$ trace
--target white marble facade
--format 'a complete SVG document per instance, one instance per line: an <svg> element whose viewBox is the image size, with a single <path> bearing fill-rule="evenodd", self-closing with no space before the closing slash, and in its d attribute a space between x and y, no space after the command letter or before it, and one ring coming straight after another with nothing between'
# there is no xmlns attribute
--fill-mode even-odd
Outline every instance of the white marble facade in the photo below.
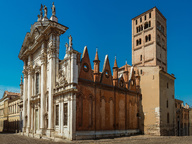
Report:
<svg viewBox="0 0 192 144"><path fill-rule="evenodd" d="M72 140L75 136L76 116L76 94L77 90L76 87L78 79L78 71L80 64L80 53L73 49L72 41L72 37L69 35L69 44L66 43L66 53L64 59L60 61L59 57L60 35L65 33L68 28L58 23L58 20L54 13L55 8L53 3L52 11L52 15L49 21L47 17L42 17L42 13L43 5L40 10L42 12L38 16L38 21L34 23L31 27L30 32L26 34L22 47L19 54L19 58L24 62L23 73L24 77L23 88L23 93L22 102L23 106L22 111L22 117L23 125L22 130L23 134L27 135L31 135L40 137L45 136L52 137L57 136L68 139ZM46 8L44 5L44 13L46 13Z"/></svg>

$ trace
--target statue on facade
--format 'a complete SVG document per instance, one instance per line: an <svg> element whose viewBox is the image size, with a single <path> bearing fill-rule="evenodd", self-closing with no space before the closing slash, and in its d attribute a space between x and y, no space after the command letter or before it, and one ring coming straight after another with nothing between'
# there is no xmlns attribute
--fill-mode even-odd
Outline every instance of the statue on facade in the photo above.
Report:
<svg viewBox="0 0 192 144"><path fill-rule="evenodd" d="M54 2L52 4L52 16L55 16L56 12Z"/></svg>
<svg viewBox="0 0 192 144"><path fill-rule="evenodd" d="M40 14L40 19L42 19L43 15L42 9L43 11L43 5L41 3Z"/></svg>
<svg viewBox="0 0 192 144"><path fill-rule="evenodd" d="M44 18L47 18L47 8L44 4L44 10L43 8L44 12Z"/></svg>
<svg viewBox="0 0 192 144"><path fill-rule="evenodd" d="M68 50L68 46L69 47L67 42L66 42L65 46L66 48L66 52Z"/></svg>
<svg viewBox="0 0 192 144"><path fill-rule="evenodd" d="M73 43L72 45L72 36L70 34L69 39L69 47L72 47Z"/></svg>
<svg viewBox="0 0 192 144"><path fill-rule="evenodd" d="M56 83L56 87L61 86L65 86L67 83L67 81L64 74L63 70L60 70L58 76L58 82Z"/></svg>
<svg viewBox="0 0 192 144"><path fill-rule="evenodd" d="M39 14L38 16L38 20L36 21L40 21L41 19Z"/></svg>

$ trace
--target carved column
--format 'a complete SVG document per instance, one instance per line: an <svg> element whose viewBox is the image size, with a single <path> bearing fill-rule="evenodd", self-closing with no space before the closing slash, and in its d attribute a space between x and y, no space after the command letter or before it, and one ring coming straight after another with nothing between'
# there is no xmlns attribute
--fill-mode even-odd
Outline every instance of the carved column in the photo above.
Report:
<svg viewBox="0 0 192 144"><path fill-rule="evenodd" d="M31 54L28 58L28 101L27 110L27 114L28 118L26 119L28 119L27 124L27 133L31 132L30 131L30 128L31 124L30 126L31 122L31 105L30 101L31 97L31 85L32 87L31 83L32 73L31 58Z"/></svg>
<svg viewBox="0 0 192 144"><path fill-rule="evenodd" d="M40 125L41 133L44 134L45 122L45 115L44 117L45 111L45 96L46 80L46 74L45 72L46 66L45 62L46 64L46 57L44 51L45 47L45 43L42 44L41 57L41 108L40 121Z"/></svg>
<svg viewBox="0 0 192 144"><path fill-rule="evenodd" d="M23 94L23 118L22 116L23 122L23 127L22 131L25 132L26 128L26 116L25 118L26 114L26 108L27 110L26 106L27 92L27 83L28 85L27 80L28 76L26 68L26 61L24 61L24 66L25 64L23 73L24 75L24 87L23 91L24 89Z"/></svg>
<svg viewBox="0 0 192 144"><path fill-rule="evenodd" d="M49 104L48 113L48 131L47 135L50 136L51 136L51 132L53 129L54 118L53 111L53 89L55 85L55 60L56 52L55 43L55 39L53 34L51 34L49 43L49 47L48 51L49 55L49 84L48 82L49 90L49 99L48 104L49 102L48 106Z"/></svg>

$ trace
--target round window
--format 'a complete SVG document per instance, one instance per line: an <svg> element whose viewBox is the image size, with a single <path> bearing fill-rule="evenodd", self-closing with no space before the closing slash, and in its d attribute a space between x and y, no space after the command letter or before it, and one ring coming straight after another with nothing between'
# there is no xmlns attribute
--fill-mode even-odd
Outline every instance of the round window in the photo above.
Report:
<svg viewBox="0 0 192 144"><path fill-rule="evenodd" d="M131 81L132 87L134 85L134 81L132 79Z"/></svg>
<svg viewBox="0 0 192 144"><path fill-rule="evenodd" d="M108 79L109 77L109 73L107 69L105 72L105 75Z"/></svg>
<svg viewBox="0 0 192 144"><path fill-rule="evenodd" d="M83 66L83 70L86 72L90 71L89 70L88 64L84 63Z"/></svg>

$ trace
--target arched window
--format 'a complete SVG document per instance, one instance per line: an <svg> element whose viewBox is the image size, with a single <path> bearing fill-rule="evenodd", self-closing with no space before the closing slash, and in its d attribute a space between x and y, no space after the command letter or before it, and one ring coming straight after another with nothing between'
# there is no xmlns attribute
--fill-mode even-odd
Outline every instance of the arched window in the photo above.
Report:
<svg viewBox="0 0 192 144"><path fill-rule="evenodd" d="M143 29L143 25L140 26L141 32Z"/></svg>
<svg viewBox="0 0 192 144"><path fill-rule="evenodd" d="M136 46L138 46L138 40L136 40Z"/></svg>
<svg viewBox="0 0 192 144"><path fill-rule="evenodd" d="M145 42L149 41L148 40L148 36L145 36Z"/></svg>
<svg viewBox="0 0 192 144"><path fill-rule="evenodd" d="M149 21L149 25L147 26L151 27L151 21Z"/></svg>
<svg viewBox="0 0 192 144"><path fill-rule="evenodd" d="M137 34L139 32L139 28L137 26Z"/></svg>
<svg viewBox="0 0 192 144"><path fill-rule="evenodd" d="M140 55L140 61L142 61L142 55Z"/></svg>
<svg viewBox="0 0 192 144"><path fill-rule="evenodd" d="M148 40L151 41L151 34L148 35Z"/></svg>
<svg viewBox="0 0 192 144"><path fill-rule="evenodd" d="M148 27L148 22L145 22L144 27L144 29L147 29Z"/></svg>
<svg viewBox="0 0 192 144"><path fill-rule="evenodd" d="M141 37L139 40L139 44L141 44Z"/></svg>

